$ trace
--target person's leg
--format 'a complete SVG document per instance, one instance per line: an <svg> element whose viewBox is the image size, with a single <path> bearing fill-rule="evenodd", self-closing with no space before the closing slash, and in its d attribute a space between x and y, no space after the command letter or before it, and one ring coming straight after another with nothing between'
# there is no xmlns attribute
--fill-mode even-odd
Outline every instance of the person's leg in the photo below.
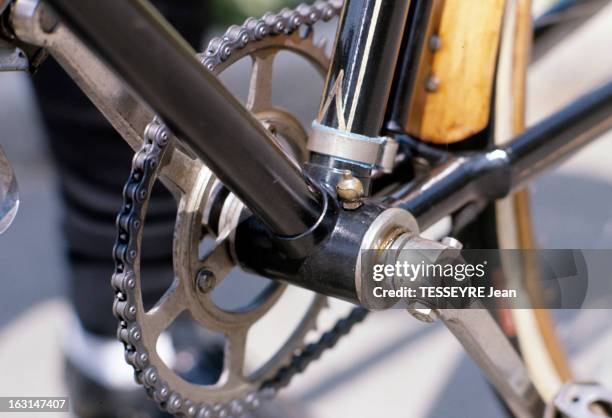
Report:
<svg viewBox="0 0 612 418"><path fill-rule="evenodd" d="M64 209L63 225L70 268L70 299L79 320L71 326L80 328L83 335L75 336L82 344L67 344L80 352L72 356L68 353L68 374L73 383L80 381L78 375L81 371L94 380L90 384L103 386L109 382L94 381L103 374L95 371L98 359L92 358L93 369L86 369L87 356L80 355L96 344L102 348L107 340L115 337L117 322L112 313L113 293L109 283L113 268L111 253L116 234L115 217L122 204L122 189L129 173L133 152L54 60L49 59L34 77L34 83L45 124L50 145L59 172L60 186ZM175 213L175 201L166 190L159 185L154 193L148 213L143 248L143 297L147 305L156 302L172 280L171 243ZM206 22L206 2L202 0L159 0L154 2L159 9L193 46L198 49ZM121 348L117 341L112 341L113 347ZM98 364L102 369L109 365ZM77 359L71 362L71 356Z"/></svg>
<svg viewBox="0 0 612 418"><path fill-rule="evenodd" d="M78 315L86 329L99 335L114 335L117 322L111 314L112 296L108 283L113 269L111 254L116 232L114 221L122 202L121 191L129 173L133 153L102 115L55 62L50 59L33 78L52 150L60 175L60 186L65 209L64 225L71 268L71 298ZM143 258L143 264L147 270L168 272L172 250L170 246L175 209L174 201L168 192L158 186L148 216ZM153 2L193 46L198 49L206 22L205 2L201 0L160 0ZM144 285L146 299L155 298L168 282L167 275L159 273L148 277Z"/></svg>

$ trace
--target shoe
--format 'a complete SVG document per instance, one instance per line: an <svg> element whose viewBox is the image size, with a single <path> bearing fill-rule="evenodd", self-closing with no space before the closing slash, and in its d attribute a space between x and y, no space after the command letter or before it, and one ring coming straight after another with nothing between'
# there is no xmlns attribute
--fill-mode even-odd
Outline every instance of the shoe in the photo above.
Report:
<svg viewBox="0 0 612 418"><path fill-rule="evenodd" d="M133 387L121 389L105 387L88 376L77 366L68 359L65 360L65 380L69 395L71 411L78 417L83 418L160 418L172 416L158 409L155 403L148 398L144 390L134 382Z"/></svg>
<svg viewBox="0 0 612 418"><path fill-rule="evenodd" d="M75 316L65 338L64 349L64 359L65 380L69 395L72 413L81 418L157 418L172 417L158 408L156 403L147 396L145 390L135 382L133 370L124 360L124 347L113 337L102 337L87 331ZM223 369L223 341L210 335L199 335L190 323L189 326L178 326L170 333L164 333L158 339L157 350L160 357L184 379L195 384L212 385L218 381Z"/></svg>

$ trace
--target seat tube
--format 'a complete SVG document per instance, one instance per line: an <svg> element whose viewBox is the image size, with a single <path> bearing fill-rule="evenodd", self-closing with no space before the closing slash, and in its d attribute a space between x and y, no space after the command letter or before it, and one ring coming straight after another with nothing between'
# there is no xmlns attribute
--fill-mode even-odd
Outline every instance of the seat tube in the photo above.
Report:
<svg viewBox="0 0 612 418"><path fill-rule="evenodd" d="M397 145L393 140L380 136L388 100L390 95L400 48L411 2L390 0L346 0L337 33L331 62L317 119L313 123L313 132L309 140L311 155L308 169L312 176L330 185L336 185L343 173L349 171L363 183L367 195L372 173L378 169L389 172L394 162Z"/></svg>

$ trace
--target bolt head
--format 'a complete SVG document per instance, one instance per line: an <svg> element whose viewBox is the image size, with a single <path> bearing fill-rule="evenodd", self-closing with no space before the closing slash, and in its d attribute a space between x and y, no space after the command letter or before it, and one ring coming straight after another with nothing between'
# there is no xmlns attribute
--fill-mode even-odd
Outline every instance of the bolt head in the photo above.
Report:
<svg viewBox="0 0 612 418"><path fill-rule="evenodd" d="M41 8L40 17L40 25L44 33L52 33L57 27L59 23L57 16L49 6L45 5ZM0 5L0 10L2 7Z"/></svg>
<svg viewBox="0 0 612 418"><path fill-rule="evenodd" d="M197 273L196 280L196 287L200 292L205 294L213 290L216 284L216 278L213 272L207 268L203 268Z"/></svg>
<svg viewBox="0 0 612 418"><path fill-rule="evenodd" d="M342 202L344 209L356 209L362 205L361 200L364 194L364 188L362 183L358 178L354 177L350 170L344 170L342 177L336 185L336 189L338 197Z"/></svg>
<svg viewBox="0 0 612 418"><path fill-rule="evenodd" d="M428 46L429 46L430 51L434 52L439 50L441 46L441 40L439 36L437 35L432 35L429 40Z"/></svg>
<svg viewBox="0 0 612 418"><path fill-rule="evenodd" d="M439 89L440 81L438 77L432 74L427 77L425 85L426 90L430 92L434 92L438 90Z"/></svg>

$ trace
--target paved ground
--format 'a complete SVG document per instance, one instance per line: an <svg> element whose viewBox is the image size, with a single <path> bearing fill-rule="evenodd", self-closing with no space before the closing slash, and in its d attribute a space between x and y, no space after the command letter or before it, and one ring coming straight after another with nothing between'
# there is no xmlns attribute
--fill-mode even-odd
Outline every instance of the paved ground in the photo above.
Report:
<svg viewBox="0 0 612 418"><path fill-rule="evenodd" d="M63 300L66 267L61 255L63 242L58 228L59 208L52 167L45 155L44 137L26 78L20 75L0 74L0 141L15 165L21 188L21 210L13 227L0 238L0 264L2 287L0 313L0 395L60 396L65 394L61 380L61 339L58 329L66 323L67 307ZM441 325L423 325L399 311L374 314L333 351L312 367L306 375L299 377L284 395L274 415L296 417L380 416L433 417L496 417L502 415L479 372ZM544 247L587 248L612 248L612 176L609 157L612 153L612 135L608 135L554 172L538 181L534 188L534 212L540 240ZM612 5L586 29L569 38L563 48L534 68L530 78L529 120L533 122L567 102L579 92L612 76L612 54L607 53L612 35ZM561 332L580 375L610 380L612 361L607 364L599 360L612 349L612 335L607 328L612 313L604 311L564 312L561 316ZM286 101L314 92L304 88L309 85L302 76L296 85L284 80L280 92ZM302 65L289 62L283 64L285 72L302 69ZM294 310L289 302L283 315ZM582 342L592 342L588 350L583 348ZM283 323L277 315L278 326L282 330ZM346 308L338 305L336 312ZM232 79L241 78L238 72Z"/></svg>

